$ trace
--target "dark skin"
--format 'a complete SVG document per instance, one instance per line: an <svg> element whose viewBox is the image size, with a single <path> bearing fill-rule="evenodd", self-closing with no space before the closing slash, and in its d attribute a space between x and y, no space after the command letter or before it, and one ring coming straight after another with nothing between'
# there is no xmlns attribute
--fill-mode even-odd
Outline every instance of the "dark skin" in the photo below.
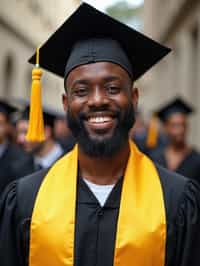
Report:
<svg viewBox="0 0 200 266"><path fill-rule="evenodd" d="M0 112L0 144L4 143L7 139L8 132L9 128L9 122L7 116L3 113Z"/></svg>
<svg viewBox="0 0 200 266"><path fill-rule="evenodd" d="M88 113L88 119L83 123L91 139L92 138L101 141L102 139L111 137L117 124L117 120L112 115L117 108L125 109L131 102L136 109L138 101L138 90L133 88L131 79L124 69L115 64L107 62L100 62L96 63L80 66L71 71L66 81L67 92L63 96L63 101L64 109L67 113L68 107L76 118L82 112ZM80 173L82 177L92 182L100 185L111 184L115 184L119 178L123 175L126 167L129 155L129 145L128 140L119 152L110 158L97 158L88 156L79 146L79 163ZM89 112L91 109L100 110L102 111ZM106 111L104 111L104 107L106 107ZM96 121L97 118L101 120Z"/></svg>
<svg viewBox="0 0 200 266"><path fill-rule="evenodd" d="M165 151L165 156L167 161L168 169L175 171L188 154L191 152L191 148L187 145L186 138L188 125L187 124L187 118L185 114L179 113L174 113L169 117L165 123L165 129L169 139L169 144Z"/></svg>

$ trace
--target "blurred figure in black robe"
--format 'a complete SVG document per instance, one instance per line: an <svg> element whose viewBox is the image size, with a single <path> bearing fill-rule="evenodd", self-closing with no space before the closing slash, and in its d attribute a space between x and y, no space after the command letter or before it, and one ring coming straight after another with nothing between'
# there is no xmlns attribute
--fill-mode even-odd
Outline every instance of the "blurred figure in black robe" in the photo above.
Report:
<svg viewBox="0 0 200 266"><path fill-rule="evenodd" d="M200 153L195 149L189 146L187 142L188 120L188 115L193 112L193 108L179 97L163 107L158 111L158 116L163 123L166 133L168 137L168 144L164 150L152 153L152 159L168 169L176 172L183 175L196 180L200 182L200 175L199 177L200 169Z"/></svg>
<svg viewBox="0 0 200 266"><path fill-rule="evenodd" d="M24 159L25 155L23 151L11 142L9 138L9 131L11 127L10 120L10 116L16 109L11 105L4 100L0 100L0 194L1 194L6 185L18 177L14 171L15 167L22 158Z"/></svg>
<svg viewBox="0 0 200 266"><path fill-rule="evenodd" d="M150 119L149 123L145 123L144 119L140 110L137 110L136 115L136 120L134 125L131 129L129 133L130 138L131 138L140 150L141 151L147 155L151 156L151 154L156 152L156 153L160 151L165 147L167 140L166 141L166 136L160 130L158 126L159 125L155 125L156 129L156 134L155 139L153 144L149 143L148 139L149 137L151 124L151 120Z"/></svg>
<svg viewBox="0 0 200 266"><path fill-rule="evenodd" d="M21 113L21 115L16 123L16 141L19 146L28 154L25 159L20 161L20 162L15 168L16 173L20 176L24 176L32 173L38 170L48 168L58 159L64 154L64 149L55 139L53 131L54 120L56 116L55 116L54 112L50 109L45 108L44 113L45 135L46 139L42 142L31 142L26 140L26 135L28 130L29 120L29 105Z"/></svg>

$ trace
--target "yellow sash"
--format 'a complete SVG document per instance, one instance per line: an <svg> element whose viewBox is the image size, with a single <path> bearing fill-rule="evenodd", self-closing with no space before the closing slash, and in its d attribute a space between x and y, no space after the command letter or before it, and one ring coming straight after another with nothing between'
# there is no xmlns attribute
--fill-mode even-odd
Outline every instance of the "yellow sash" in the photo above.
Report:
<svg viewBox="0 0 200 266"><path fill-rule="evenodd" d="M135 145L130 143L130 154L124 178L121 199L119 216L118 220L114 259L114 266L164 266L165 261L166 227L165 210L162 190L159 177L153 164L146 156L139 152ZM76 146L72 151L57 162L48 173L43 182L37 196L33 212L30 233L30 243L29 266L73 266L75 220L76 195L78 158L78 147Z"/></svg>

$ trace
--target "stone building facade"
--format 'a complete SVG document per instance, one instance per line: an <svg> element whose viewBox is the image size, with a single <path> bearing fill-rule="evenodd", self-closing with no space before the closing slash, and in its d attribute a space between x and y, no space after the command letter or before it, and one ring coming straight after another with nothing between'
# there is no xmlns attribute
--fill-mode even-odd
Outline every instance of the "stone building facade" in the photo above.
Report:
<svg viewBox="0 0 200 266"><path fill-rule="evenodd" d="M144 75L143 101L149 112L171 99L173 96L180 95L193 105L196 111L195 114L191 118L190 142L200 147L199 139L200 133L200 0L146 0L144 7L144 19L145 31L149 36L172 48L173 51L159 64L155 67L145 77Z"/></svg>
<svg viewBox="0 0 200 266"><path fill-rule="evenodd" d="M36 48L44 42L49 36L73 11L79 4L80 0L61 0L57 1L53 0L1 0L0 3L0 97L6 97L10 99L14 97L27 99L30 95L31 77L31 71L32 67L27 63L27 59L32 55ZM63 81L55 76L46 72L43 74L43 101L44 103L56 108L61 108L61 95L63 91Z"/></svg>

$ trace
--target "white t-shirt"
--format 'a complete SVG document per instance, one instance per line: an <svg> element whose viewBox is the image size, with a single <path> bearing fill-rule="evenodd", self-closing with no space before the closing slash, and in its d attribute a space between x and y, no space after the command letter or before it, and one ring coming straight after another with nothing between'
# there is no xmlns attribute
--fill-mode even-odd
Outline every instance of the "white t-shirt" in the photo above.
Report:
<svg viewBox="0 0 200 266"><path fill-rule="evenodd" d="M85 182L93 193L99 202L101 206L102 207L103 207L112 190L115 185L116 184L108 185L98 185L91 182L85 179L84 180Z"/></svg>

